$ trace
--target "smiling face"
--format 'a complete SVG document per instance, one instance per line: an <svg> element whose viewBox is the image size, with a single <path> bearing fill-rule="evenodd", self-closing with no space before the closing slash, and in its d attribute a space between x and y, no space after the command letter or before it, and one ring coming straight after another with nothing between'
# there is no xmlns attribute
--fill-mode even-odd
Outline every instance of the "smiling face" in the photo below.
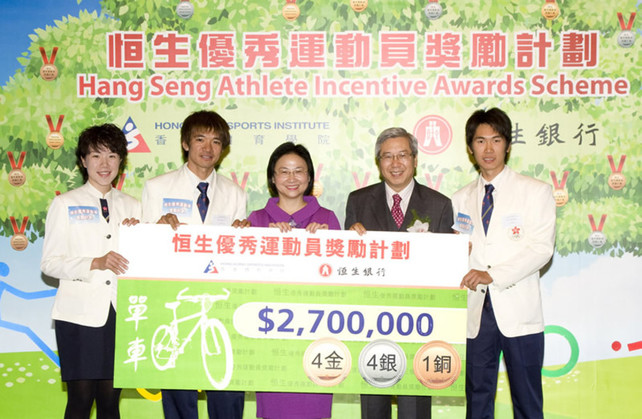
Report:
<svg viewBox="0 0 642 419"><path fill-rule="evenodd" d="M187 165L189 169L201 179L206 179L214 169L220 158L222 151L222 140L218 133L208 129L198 128L194 128L191 133L188 143L182 142L183 149L187 152Z"/></svg>
<svg viewBox="0 0 642 419"><path fill-rule="evenodd" d="M510 145L507 140L488 124L483 123L478 126L473 137L472 142L468 150L473 156L480 169L481 175L489 182L502 171L505 165L505 159L507 154L510 150Z"/></svg>
<svg viewBox="0 0 642 419"><path fill-rule="evenodd" d="M391 187L396 192L403 190L413 179L415 170L417 166L417 159L412 153L409 141L406 137L393 137L384 141L381 145L381 149L378 157L380 173L387 185Z"/></svg>
<svg viewBox="0 0 642 419"><path fill-rule="evenodd" d="M302 198L310 182L310 178L306 161L295 153L290 153L284 155L277 160L274 169L274 174L272 178L278 193L279 199L298 199Z"/></svg>
<svg viewBox="0 0 642 419"><path fill-rule="evenodd" d="M115 152L111 151L106 148L102 147L97 150L90 148L89 153L81 159L83 167L87 170L88 182L98 190L104 194L108 192L112 188L112 183L118 174L121 161L120 156Z"/></svg>

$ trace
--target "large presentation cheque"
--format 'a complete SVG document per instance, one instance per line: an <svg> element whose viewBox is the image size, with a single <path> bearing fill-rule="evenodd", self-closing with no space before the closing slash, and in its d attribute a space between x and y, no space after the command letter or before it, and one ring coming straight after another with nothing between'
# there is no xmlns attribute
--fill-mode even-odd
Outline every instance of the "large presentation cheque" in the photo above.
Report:
<svg viewBox="0 0 642 419"><path fill-rule="evenodd" d="M115 367L115 386L129 388L221 389L255 391L462 396L465 392L466 291L458 287L468 265L468 236L449 234L369 232L362 237L352 231L319 231L313 235L301 229L282 234L278 229L181 225L176 232L166 225L139 225L120 229L120 251L130 262L127 274L119 278Z"/></svg>

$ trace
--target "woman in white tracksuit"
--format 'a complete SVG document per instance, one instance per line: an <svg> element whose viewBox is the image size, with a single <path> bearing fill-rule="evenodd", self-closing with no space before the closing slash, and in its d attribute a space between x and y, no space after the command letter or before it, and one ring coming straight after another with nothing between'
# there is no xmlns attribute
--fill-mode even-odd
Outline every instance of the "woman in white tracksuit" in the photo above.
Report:
<svg viewBox="0 0 642 419"><path fill-rule="evenodd" d="M126 271L128 261L116 252L119 225L136 225L142 213L139 201L113 187L112 184L124 167L127 154L127 141L121 129L111 124L89 127L80 134L76 152L77 162L85 181L84 185L54 198L47 214L41 268L46 275L59 279L59 286L52 311L61 366L62 379L67 385L68 398L64 418L89 418L95 399L98 417L118 418L120 390L113 387L115 333L116 277Z"/></svg>

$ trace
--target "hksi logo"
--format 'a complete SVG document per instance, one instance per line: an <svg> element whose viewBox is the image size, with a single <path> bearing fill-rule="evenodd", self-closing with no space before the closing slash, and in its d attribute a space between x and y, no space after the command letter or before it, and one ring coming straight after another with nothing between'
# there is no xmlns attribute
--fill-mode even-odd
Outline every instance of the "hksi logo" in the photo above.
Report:
<svg viewBox="0 0 642 419"><path fill-rule="evenodd" d="M123 133L125 134L128 144L127 146L128 152L137 153L149 153L150 150L132 118L129 117L123 128Z"/></svg>
<svg viewBox="0 0 642 419"><path fill-rule="evenodd" d="M427 115L418 121L414 128L414 134L417 139L419 149L426 154L435 155L444 152L450 145L452 141L452 128L446 119L436 115Z"/></svg>
<svg viewBox="0 0 642 419"><path fill-rule="evenodd" d="M213 261L211 259L205 270L204 269L204 273L215 274L219 273Z"/></svg>

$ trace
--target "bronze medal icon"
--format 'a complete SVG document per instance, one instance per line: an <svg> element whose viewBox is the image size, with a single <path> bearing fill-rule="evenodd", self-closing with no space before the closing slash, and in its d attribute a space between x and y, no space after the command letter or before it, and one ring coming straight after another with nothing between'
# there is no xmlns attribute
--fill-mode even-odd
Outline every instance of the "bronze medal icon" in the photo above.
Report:
<svg viewBox="0 0 642 419"><path fill-rule="evenodd" d="M361 12L365 10L367 8L368 4L368 0L350 0L350 5L352 9L356 12Z"/></svg>
<svg viewBox="0 0 642 419"><path fill-rule="evenodd" d="M26 176L22 170L18 169L14 169L9 173L8 180L9 178L9 183L13 186L18 187L22 186L26 181Z"/></svg>
<svg viewBox="0 0 642 419"><path fill-rule="evenodd" d="M607 181L608 185L614 190L620 190L624 188L626 184L626 179L622 172L624 163L626 159L626 155L622 155L617 168L615 166L614 160L612 155L607 156L610 166L612 172Z"/></svg>
<svg viewBox="0 0 642 419"><path fill-rule="evenodd" d="M443 389L449 387L456 381L460 374L461 370L461 359L458 353L452 345L444 341L432 341L423 345L416 353L414 357L413 366L414 373L417 379L426 387L432 389Z"/></svg>
<svg viewBox="0 0 642 419"><path fill-rule="evenodd" d="M546 0L546 2L542 7L541 12L544 18L548 20L553 20L557 18L559 16L560 12L559 6L557 4L555 0Z"/></svg>
<svg viewBox="0 0 642 419"><path fill-rule="evenodd" d="M26 235L17 233L19 234L14 234L10 240L10 244L13 249L17 251L22 251L26 249L28 245L28 240L26 236Z"/></svg>
<svg viewBox="0 0 642 419"><path fill-rule="evenodd" d="M40 74L43 79L47 81L51 81L57 78L58 74L58 69L54 64L56 57L58 47L54 47L52 53L51 58L47 57L45 49L42 47L39 48L43 62L43 65L40 69Z"/></svg>
<svg viewBox="0 0 642 419"><path fill-rule="evenodd" d="M10 219L12 226L14 234L10 240L10 244L13 249L17 251L22 251L26 249L29 243L27 238L25 234L24 234L28 220L28 217L24 217L22 223L20 227L18 227L15 217L11 216Z"/></svg>
<svg viewBox="0 0 642 419"><path fill-rule="evenodd" d="M625 176L620 173L612 173L609 177L607 182L610 187L615 190L619 190L623 189L626 184L626 180Z"/></svg>
<svg viewBox="0 0 642 419"><path fill-rule="evenodd" d="M569 171L564 171L563 176L561 182L558 182L556 174L554 171L550 171L550 173L553 183L554 188L553 195L557 207L564 206L568 202L569 198L568 192L565 188L566 183L568 179Z"/></svg>
<svg viewBox="0 0 642 419"><path fill-rule="evenodd" d="M45 64L41 67L40 72L40 74L43 79L47 81L51 81L57 78L58 74L58 70L56 66L52 64Z"/></svg>
<svg viewBox="0 0 642 419"><path fill-rule="evenodd" d="M27 152L21 152L18 162L16 163L14 158L13 153L8 151L7 154L9 158L12 169L9 174L8 178L9 182L12 186L18 187L23 185L26 181L26 176L21 169Z"/></svg>

